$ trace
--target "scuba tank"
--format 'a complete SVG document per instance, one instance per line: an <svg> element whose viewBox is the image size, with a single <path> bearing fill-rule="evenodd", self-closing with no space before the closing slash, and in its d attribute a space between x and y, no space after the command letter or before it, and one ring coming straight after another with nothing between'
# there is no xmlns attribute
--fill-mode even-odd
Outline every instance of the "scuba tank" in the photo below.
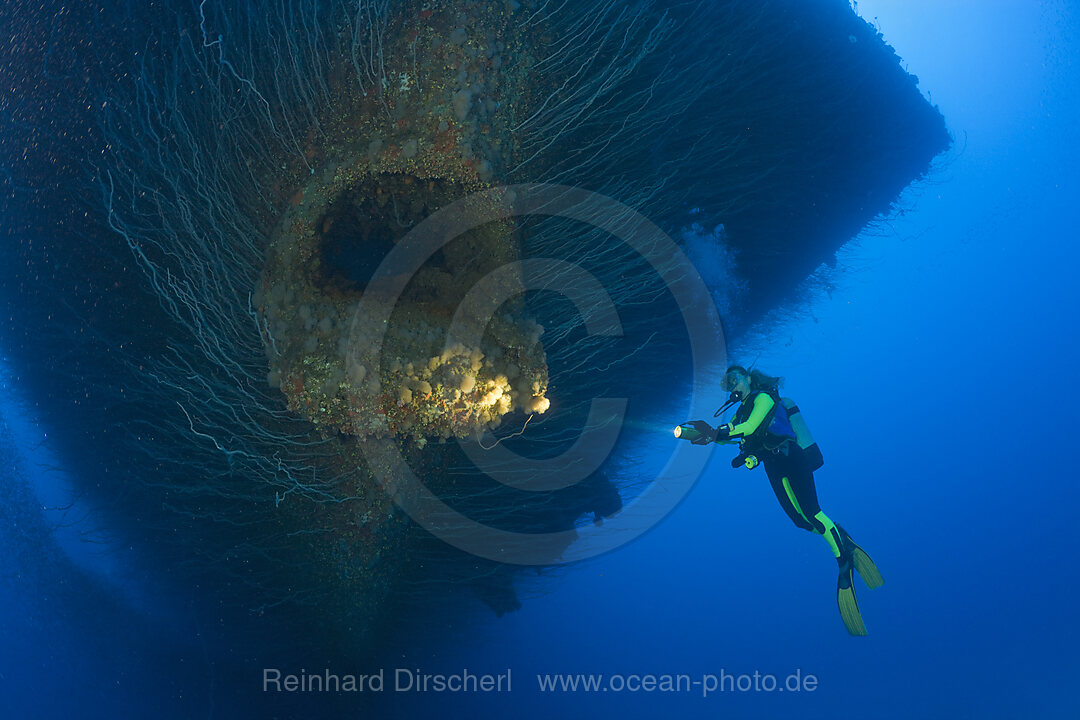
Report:
<svg viewBox="0 0 1080 720"><path fill-rule="evenodd" d="M794 433L796 442L804 452L810 471L815 471L823 466L823 456L796 404L791 398L781 398L781 403L786 412L787 418Z"/></svg>

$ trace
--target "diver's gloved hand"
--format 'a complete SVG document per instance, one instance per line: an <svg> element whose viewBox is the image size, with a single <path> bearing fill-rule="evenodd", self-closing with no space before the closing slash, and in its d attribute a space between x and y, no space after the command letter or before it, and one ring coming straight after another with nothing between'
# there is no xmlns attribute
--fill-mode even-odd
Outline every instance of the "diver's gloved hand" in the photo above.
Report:
<svg viewBox="0 0 1080 720"><path fill-rule="evenodd" d="M724 441L728 440L730 436L731 426L730 424L720 425L716 430L714 440L719 441Z"/></svg>
<svg viewBox="0 0 1080 720"><path fill-rule="evenodd" d="M706 445L713 442L716 436L716 430L703 420L696 420L689 423L700 435L691 441L692 444L702 445Z"/></svg>

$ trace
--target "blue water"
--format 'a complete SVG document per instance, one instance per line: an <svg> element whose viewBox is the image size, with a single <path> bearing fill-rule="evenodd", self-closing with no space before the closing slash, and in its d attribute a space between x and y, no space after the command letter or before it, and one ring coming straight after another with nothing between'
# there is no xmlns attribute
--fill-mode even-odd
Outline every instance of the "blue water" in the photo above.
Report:
<svg viewBox="0 0 1080 720"><path fill-rule="evenodd" d="M1078 383L1076 200L1080 195L1080 11L1069 1L948 0L942 3L861 0L858 12L876 23L945 117L957 143L926 180L904 192L900 213L876 225L841 253L839 278L798 317L774 328L745 361L786 378L785 394L796 398L827 458L816 480L822 507L873 555L886 580L879 590L857 586L868 637L847 636L834 605L835 564L824 541L792 526L773 497L762 471L730 470L728 450L717 449L705 474L681 504L651 532L616 551L542 579L518 611L498 619L477 611L450 628L403 628L394 652L378 662L329 669L341 675L385 671L387 690L357 698L296 697L267 701L256 692L260 678L228 675L205 644L198 618L168 602L169 590L138 551L93 536L95 553L70 534L43 528L65 522L60 510L43 510L44 526L4 530L12 553L0 563L0 717L228 717L248 706L255 717L316 715L355 708L382 717L647 717L1080 718L1077 592L1080 494L1072 465ZM5 467L38 489L8 490L29 505L62 505L65 482L27 400L9 382L2 412L14 445L4 451ZM511 674L510 692L390 692L397 667L437 673ZM684 692L618 690L646 674L685 675L692 682L728 674L737 687L705 694L701 683ZM606 691L540 692L537 674L601 674ZM785 681L799 672L801 691L739 690L756 673ZM279 656L259 659L296 672Z"/></svg>

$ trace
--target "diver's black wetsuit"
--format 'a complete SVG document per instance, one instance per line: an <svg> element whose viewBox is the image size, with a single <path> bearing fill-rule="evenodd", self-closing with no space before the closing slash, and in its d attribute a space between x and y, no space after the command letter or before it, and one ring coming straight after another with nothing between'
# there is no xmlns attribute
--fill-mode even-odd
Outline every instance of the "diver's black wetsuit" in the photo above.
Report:
<svg viewBox="0 0 1080 720"><path fill-rule="evenodd" d="M782 508L796 526L813 532L824 533L825 527L814 518L821 510L818 501L813 473L806 468L807 463L803 451L796 446L790 449L788 454L766 454L763 463L772 488ZM783 482L787 478L794 500L788 494ZM798 509L793 503L798 502Z"/></svg>

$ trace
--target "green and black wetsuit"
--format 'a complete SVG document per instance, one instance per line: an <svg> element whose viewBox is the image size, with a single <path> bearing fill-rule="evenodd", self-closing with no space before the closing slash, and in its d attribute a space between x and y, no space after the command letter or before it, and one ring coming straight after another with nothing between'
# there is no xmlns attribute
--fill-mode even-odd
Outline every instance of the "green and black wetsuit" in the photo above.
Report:
<svg viewBox="0 0 1080 720"><path fill-rule="evenodd" d="M740 441L743 454L754 455L764 466L773 490L781 506L796 526L821 535L826 539L836 558L840 558L843 545L838 528L819 506L813 474L804 452L795 441L772 434L769 429L780 396L774 391L758 391L751 393L745 398L733 417L730 439Z"/></svg>

